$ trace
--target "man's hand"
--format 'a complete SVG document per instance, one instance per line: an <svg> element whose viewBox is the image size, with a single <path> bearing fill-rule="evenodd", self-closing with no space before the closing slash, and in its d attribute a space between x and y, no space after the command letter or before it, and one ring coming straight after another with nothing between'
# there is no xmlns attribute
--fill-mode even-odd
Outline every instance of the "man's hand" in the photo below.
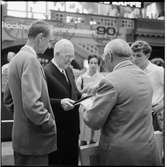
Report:
<svg viewBox="0 0 167 167"><path fill-rule="evenodd" d="M87 93L83 93L81 97L82 98L83 98L89 95Z"/></svg>
<svg viewBox="0 0 167 167"><path fill-rule="evenodd" d="M87 87L83 89L82 93L86 93L88 95L95 95L97 91L98 87L99 86L96 86L92 87Z"/></svg>
<svg viewBox="0 0 167 167"><path fill-rule="evenodd" d="M73 102L74 104L75 101L74 100L67 98L65 98L61 100L61 104L62 108L66 111L68 111L74 108Z"/></svg>

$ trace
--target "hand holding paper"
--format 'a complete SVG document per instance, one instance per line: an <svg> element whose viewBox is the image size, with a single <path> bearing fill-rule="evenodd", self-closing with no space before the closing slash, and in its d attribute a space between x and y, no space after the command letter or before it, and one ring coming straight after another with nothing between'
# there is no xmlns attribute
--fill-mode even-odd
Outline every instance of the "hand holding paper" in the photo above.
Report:
<svg viewBox="0 0 167 167"><path fill-rule="evenodd" d="M86 112L84 111L90 110L93 104L93 101L95 96L91 96L91 97L86 99L81 102L80 103L79 111L82 112Z"/></svg>
<svg viewBox="0 0 167 167"><path fill-rule="evenodd" d="M81 92L86 93L89 95L95 95L97 91L98 87L98 85L97 85L93 87L89 87L83 88L85 89Z"/></svg>
<svg viewBox="0 0 167 167"><path fill-rule="evenodd" d="M70 110L74 108L74 103L75 101L71 99L67 98L65 98L61 100L61 104L62 108L66 111Z"/></svg>
<svg viewBox="0 0 167 167"><path fill-rule="evenodd" d="M92 95L83 94L85 95L83 96L81 96L83 97L74 103L73 104L73 105L77 105L86 100L87 99L92 97Z"/></svg>

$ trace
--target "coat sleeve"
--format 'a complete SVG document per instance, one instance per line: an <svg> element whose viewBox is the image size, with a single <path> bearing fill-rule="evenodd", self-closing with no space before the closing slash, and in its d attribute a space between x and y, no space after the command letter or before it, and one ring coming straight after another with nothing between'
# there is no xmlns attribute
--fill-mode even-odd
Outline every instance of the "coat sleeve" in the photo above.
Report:
<svg viewBox="0 0 167 167"><path fill-rule="evenodd" d="M91 109L89 110L84 111L83 115L84 121L89 127L95 130L102 128L102 127L105 123L108 117L108 116L112 110L115 105L117 101L117 94L118 94L114 87L113 88L112 84L104 80L103 80L99 83L99 87L97 91L97 94L94 99L93 102Z"/></svg>
<svg viewBox="0 0 167 167"><path fill-rule="evenodd" d="M55 105L59 107L60 109L61 107L61 99L51 98L50 99L51 105L55 106Z"/></svg>
<svg viewBox="0 0 167 167"><path fill-rule="evenodd" d="M164 93L165 92L162 92L160 102L159 100L155 106L153 106L153 110L154 112L158 112L164 109L165 104ZM159 71L158 69L156 75L157 73L157 81L159 81L159 85L164 89L164 68L163 67L159 67Z"/></svg>
<svg viewBox="0 0 167 167"><path fill-rule="evenodd" d="M3 99L4 105L7 109L8 110L12 112L14 111L14 106L13 101L10 90L8 84L8 82L6 85L4 94Z"/></svg>
<svg viewBox="0 0 167 167"><path fill-rule="evenodd" d="M21 79L22 99L23 107L25 114L30 121L37 125L42 126L42 129L45 131L51 131L49 130L55 127L55 122L53 117L44 104L42 100L41 102L42 90L43 89L42 84L43 80L42 79L43 75L38 61L35 57L32 57L27 60L26 61L23 67L23 71Z"/></svg>

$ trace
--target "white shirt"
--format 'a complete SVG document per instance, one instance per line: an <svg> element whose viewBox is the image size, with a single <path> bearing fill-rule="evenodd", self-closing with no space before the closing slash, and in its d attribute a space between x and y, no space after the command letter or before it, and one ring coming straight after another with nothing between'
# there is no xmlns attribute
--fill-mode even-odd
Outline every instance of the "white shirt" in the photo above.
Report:
<svg viewBox="0 0 167 167"><path fill-rule="evenodd" d="M97 71L94 75L90 76L88 72L84 73L83 75L79 76L76 82L78 88L81 92L81 88L82 80L83 78L83 88L89 87L93 86L93 87L98 84L103 77L104 77L103 74L102 74L98 72Z"/></svg>
<svg viewBox="0 0 167 167"><path fill-rule="evenodd" d="M57 67L59 71L65 75L67 82L69 82L68 79L68 78L64 69L60 68L54 59L52 59L51 62Z"/></svg>
<svg viewBox="0 0 167 167"><path fill-rule="evenodd" d="M62 72L63 71L62 67L61 69L53 58L51 61L56 67L57 67L60 72Z"/></svg>
<svg viewBox="0 0 167 167"><path fill-rule="evenodd" d="M155 105L159 103L163 100L164 96L164 68L156 65L152 63L151 64L150 60L147 66L144 70L147 75L149 78L151 82L153 90L152 106L153 105Z"/></svg>

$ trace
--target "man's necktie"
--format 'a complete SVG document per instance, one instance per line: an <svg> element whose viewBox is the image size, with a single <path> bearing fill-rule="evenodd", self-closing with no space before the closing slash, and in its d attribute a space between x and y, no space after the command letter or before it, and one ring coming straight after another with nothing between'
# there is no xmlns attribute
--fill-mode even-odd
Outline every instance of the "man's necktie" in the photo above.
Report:
<svg viewBox="0 0 167 167"><path fill-rule="evenodd" d="M66 79L67 83L69 83L65 70L62 70L62 72Z"/></svg>

